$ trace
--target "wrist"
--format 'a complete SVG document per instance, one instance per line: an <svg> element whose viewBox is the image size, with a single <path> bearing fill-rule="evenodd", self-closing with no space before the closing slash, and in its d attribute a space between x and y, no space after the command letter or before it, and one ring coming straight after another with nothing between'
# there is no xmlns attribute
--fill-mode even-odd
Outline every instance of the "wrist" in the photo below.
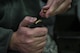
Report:
<svg viewBox="0 0 80 53"><path fill-rule="evenodd" d="M17 42L16 33L15 31L12 35L10 43L10 48L9 46L10 50L17 50L16 44Z"/></svg>

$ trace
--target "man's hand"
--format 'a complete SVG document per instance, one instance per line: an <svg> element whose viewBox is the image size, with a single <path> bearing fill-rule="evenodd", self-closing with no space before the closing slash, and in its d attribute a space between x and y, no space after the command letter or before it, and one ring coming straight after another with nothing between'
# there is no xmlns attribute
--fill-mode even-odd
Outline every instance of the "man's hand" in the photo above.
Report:
<svg viewBox="0 0 80 53"><path fill-rule="evenodd" d="M41 53L43 50L46 43L46 40L47 28L43 27L32 28L28 28L28 25L35 22L36 20L36 18L29 17L25 17L25 18L20 24L17 31L15 32L14 33L12 37L11 43L11 47L13 50L17 50L21 52L22 53Z"/></svg>
<svg viewBox="0 0 80 53"><path fill-rule="evenodd" d="M54 16L54 15L62 13L68 10L71 6L71 4L72 0L48 0L46 5L41 9L40 15L41 17L45 17L48 18L50 16Z"/></svg>

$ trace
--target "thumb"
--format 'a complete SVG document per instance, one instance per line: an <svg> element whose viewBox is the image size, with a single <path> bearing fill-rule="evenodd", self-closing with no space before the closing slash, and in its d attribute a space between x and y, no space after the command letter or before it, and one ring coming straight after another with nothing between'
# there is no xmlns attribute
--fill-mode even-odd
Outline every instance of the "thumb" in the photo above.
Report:
<svg viewBox="0 0 80 53"><path fill-rule="evenodd" d="M51 6L51 5L53 2L53 0L48 0L46 5L42 7L42 8L39 14L40 14L41 17L46 17L47 19L48 15L47 18L45 15Z"/></svg>
<svg viewBox="0 0 80 53"><path fill-rule="evenodd" d="M45 14L49 8L50 7L46 5L45 7L44 5L39 14L41 17L45 17Z"/></svg>
<svg viewBox="0 0 80 53"><path fill-rule="evenodd" d="M44 5L42 9L48 10L50 7L49 5L45 5L45 7Z"/></svg>
<svg viewBox="0 0 80 53"><path fill-rule="evenodd" d="M34 23L37 19L37 18L32 17L28 16L24 18L20 24L20 27L25 27L29 25L30 24Z"/></svg>

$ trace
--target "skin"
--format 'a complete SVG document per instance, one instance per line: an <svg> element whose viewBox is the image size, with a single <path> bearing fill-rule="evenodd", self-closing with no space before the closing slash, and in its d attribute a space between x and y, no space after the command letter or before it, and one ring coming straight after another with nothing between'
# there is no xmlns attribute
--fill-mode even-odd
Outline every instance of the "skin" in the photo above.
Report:
<svg viewBox="0 0 80 53"><path fill-rule="evenodd" d="M26 16L20 24L16 32L14 32L11 39L10 48L13 50L17 50L21 53L41 53L43 50L45 46L46 42L46 35L48 30L46 30L48 29L44 27L30 28L29 29L28 25L35 22L36 21L36 17L34 20L33 17L31 17L27 16L27 18ZM40 14L41 17L46 17L47 18L54 15L62 13L66 11L67 11L67 8L68 10L71 6L71 4L72 0L48 0L46 5L41 9Z"/></svg>
<svg viewBox="0 0 80 53"><path fill-rule="evenodd" d="M21 52L19 53L41 53L43 50L46 43L46 35L48 30L46 29L48 28L43 27L29 28L28 25L35 22L37 19L32 17L27 16L27 18L26 16L20 24L17 31L13 33L11 40L10 47L12 50L17 50Z"/></svg>
<svg viewBox="0 0 80 53"><path fill-rule="evenodd" d="M47 18L51 16L53 16L57 14L60 14L68 10L71 6L71 4L72 0L48 0L46 5L44 6L43 7L40 12L40 16L42 17L46 17Z"/></svg>

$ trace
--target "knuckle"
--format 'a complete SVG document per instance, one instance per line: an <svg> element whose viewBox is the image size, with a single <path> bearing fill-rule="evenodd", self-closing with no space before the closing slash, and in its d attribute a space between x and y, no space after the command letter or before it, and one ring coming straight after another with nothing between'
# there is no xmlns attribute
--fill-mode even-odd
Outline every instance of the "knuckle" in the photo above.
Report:
<svg viewBox="0 0 80 53"><path fill-rule="evenodd" d="M30 20L32 18L30 16L26 16L23 20L24 22L25 20L25 22Z"/></svg>
<svg viewBox="0 0 80 53"><path fill-rule="evenodd" d="M26 16L23 21L28 21Z"/></svg>
<svg viewBox="0 0 80 53"><path fill-rule="evenodd" d="M64 1L62 0L55 0L54 2L54 6L58 6Z"/></svg>
<svg viewBox="0 0 80 53"><path fill-rule="evenodd" d="M26 43L30 45L33 43L33 40L26 40Z"/></svg>
<svg viewBox="0 0 80 53"><path fill-rule="evenodd" d="M28 36L32 36L33 34L33 32L29 31L27 31L26 34Z"/></svg>
<svg viewBox="0 0 80 53"><path fill-rule="evenodd" d="M48 32L48 29L46 28L44 28L44 32Z"/></svg>

